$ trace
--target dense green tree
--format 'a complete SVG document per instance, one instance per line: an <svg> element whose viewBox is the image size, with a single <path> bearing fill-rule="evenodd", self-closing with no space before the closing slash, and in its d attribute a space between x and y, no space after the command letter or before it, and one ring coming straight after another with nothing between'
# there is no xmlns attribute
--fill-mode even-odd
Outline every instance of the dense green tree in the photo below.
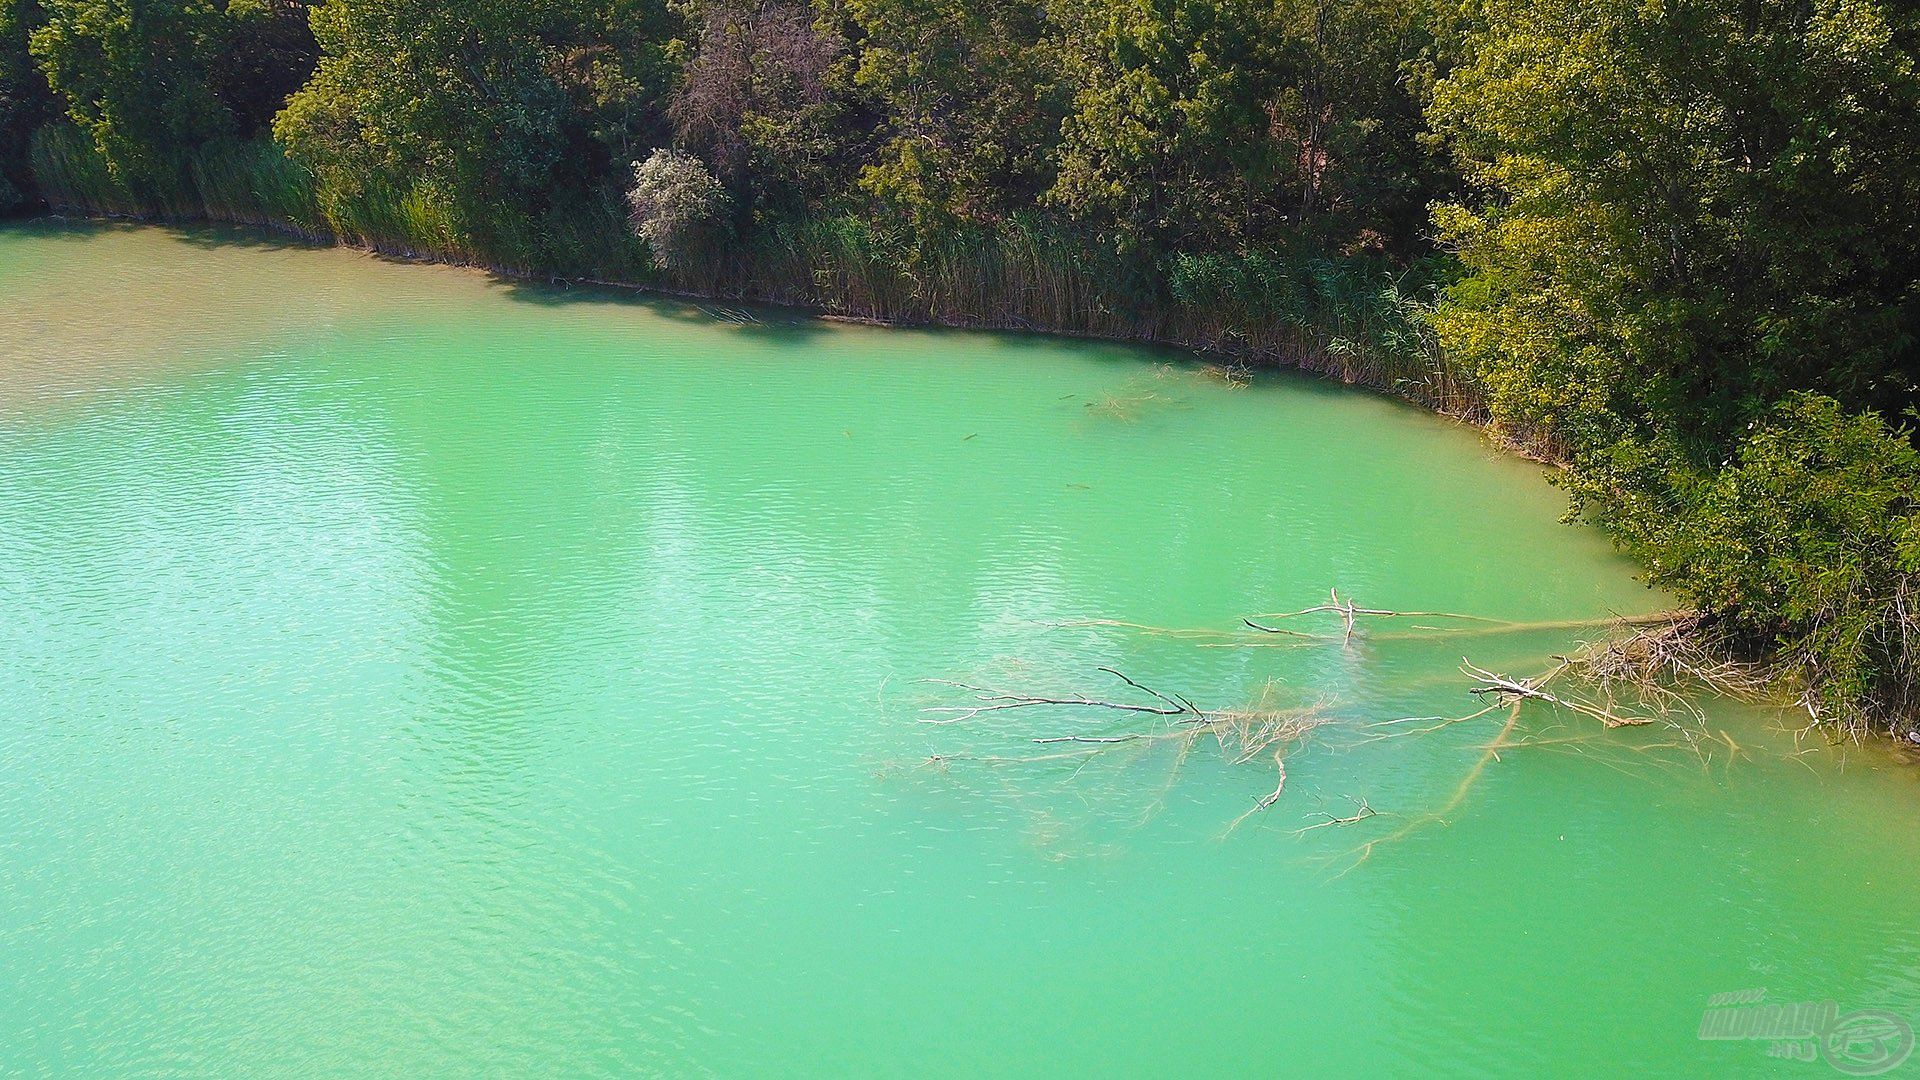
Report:
<svg viewBox="0 0 1920 1080"><path fill-rule="evenodd" d="M1430 202L1452 186L1453 173L1425 139L1421 85L1436 69L1432 7L1426 0L1280 0L1273 9L1285 43L1286 83L1268 110L1274 130L1295 162L1294 186L1276 197L1313 239L1327 246L1389 247L1401 254L1423 250Z"/></svg>
<svg viewBox="0 0 1920 1080"><path fill-rule="evenodd" d="M1052 156L1067 103L1054 67L1054 52L1041 6L1019 0L847 0L846 12L861 36L856 82L881 114L883 140L861 178L862 188L928 230L961 222L993 222L1032 204L1053 182Z"/></svg>
<svg viewBox="0 0 1920 1080"><path fill-rule="evenodd" d="M231 132L233 120L212 88L209 75L224 32L222 10L209 0L41 0L45 21L31 32L31 51L69 118L92 138L112 175L131 188L170 191L179 187L187 153L207 140Z"/></svg>
<svg viewBox="0 0 1920 1080"><path fill-rule="evenodd" d="M1416 142L1417 104L1402 85L1400 66L1425 46L1418 5L1391 0L1279 0L1067 0L1057 9L1062 28L1060 67L1075 96L1065 126L1052 201L1102 226L1117 243L1201 250L1273 242L1306 226L1324 232L1355 231L1363 222L1378 230L1411 220L1431 173Z"/></svg>
<svg viewBox="0 0 1920 1080"><path fill-rule="evenodd" d="M1457 69L1437 86L1431 115L1483 195L1473 204L1441 207L1437 221L1469 271L1438 312L1437 327L1447 353L1479 374L1497 421L1546 433L1574 463L1566 482L1663 583L1722 616L1745 640L1773 648L1814 678L1813 706L1830 715L1886 719L1920 699L1919 622L1912 613L1920 566L1915 514L1920 471L1906 435L1883 422L1913 406L1920 361L1920 14L1912 5L1846 0L1484 0Z"/></svg>
<svg viewBox="0 0 1920 1080"><path fill-rule="evenodd" d="M1060 52L1063 74L1075 93L1058 156L1059 175L1050 200L1101 226L1118 246L1153 245L1179 247L1237 243L1266 229L1254 219L1279 213L1261 194L1294 184L1294 165L1274 135L1267 109L1278 93L1276 41L1266 16L1271 7L1251 0L1070 0L1058 9L1064 30Z"/></svg>
<svg viewBox="0 0 1920 1080"><path fill-rule="evenodd" d="M1470 270L1440 320L1447 347L1482 371L1504 418L1549 426L1578 448L1659 432L1682 442L1704 462L1722 459L1728 443L1786 392L1817 389L1856 406L1896 411L1910 405L1920 362L1920 74L1914 66L1920 10L1869 0L1485 0L1466 62L1437 88L1431 116L1487 197L1474 207L1443 207L1439 224Z"/></svg>
<svg viewBox="0 0 1920 1080"><path fill-rule="evenodd" d="M350 217L352 204L399 198L412 218L432 217L454 242L466 239L524 249L531 225L559 201L579 196L583 185L617 186L615 163L661 129L659 62L667 22L664 6L637 0L483 0L451 6L434 0L327 0L313 10L312 26L322 54L312 78L275 121L275 131L293 156L317 174L331 214Z"/></svg>

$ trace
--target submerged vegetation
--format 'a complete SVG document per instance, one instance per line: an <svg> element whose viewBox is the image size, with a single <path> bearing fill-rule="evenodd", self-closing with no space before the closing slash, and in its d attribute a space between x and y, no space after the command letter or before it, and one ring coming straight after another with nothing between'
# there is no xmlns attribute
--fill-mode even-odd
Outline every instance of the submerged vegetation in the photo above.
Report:
<svg viewBox="0 0 1920 1080"><path fill-rule="evenodd" d="M1597 620L1518 622L1461 613L1363 608L1335 588L1325 603L1294 611L1243 617L1241 629L1159 627L1105 619L1055 624L1054 629L1096 629L1176 639L1204 648L1270 648L1328 650L1345 653L1392 644L1443 644L1470 652L1504 637L1581 632L1595 639L1528 676L1495 672L1463 658L1459 667L1477 708L1455 715L1412 715L1391 719L1340 718L1327 700L1303 700L1298 691L1270 678L1241 708L1205 708L1178 691L1155 689L1110 666L1097 669L1116 685L1108 692L1034 691L948 679L925 680L943 689L918 710L918 723L937 733L955 725L969 725L1018 747L999 754L933 750L910 767L952 775L960 771L1054 770L1070 783L1095 764L1121 770L1133 778L1121 786L1131 801L1150 795L1141 820L1154 816L1196 749L1211 745L1229 766L1271 769L1271 781L1225 829L1227 833L1277 804L1287 790L1287 761L1327 731L1355 746L1429 735L1494 716L1502 724L1443 804L1422 812L1388 811L1401 825L1364 841L1350 853L1349 870L1376 850L1447 819L1501 752L1535 746L1577 749L1603 732L1621 728L1653 728L1657 738L1624 744L1637 753L1678 750L1707 765L1723 748L1737 758L1746 751L1695 702L1701 690L1746 703L1779 703L1780 682L1761 664L1731 660L1708 617L1682 611ZM1356 824L1379 815L1365 796L1349 794L1350 816L1325 812L1295 833ZM1522 713L1531 706L1573 719L1572 725L1522 728ZM1028 716L1046 716L1047 727L1021 723ZM999 665L1017 671L1022 662L1002 660Z"/></svg>
<svg viewBox="0 0 1920 1080"><path fill-rule="evenodd" d="M1481 422L1559 462L1575 501L1704 614L1696 630L1742 655L1774 657L1815 716L1857 726L1913 726L1920 697L1920 464L1911 427L1920 387L1920 12L1885 0L1147 0L537 0L0 0L0 210L54 209L270 224L402 253L809 305L874 317L1168 341L1361 381Z"/></svg>

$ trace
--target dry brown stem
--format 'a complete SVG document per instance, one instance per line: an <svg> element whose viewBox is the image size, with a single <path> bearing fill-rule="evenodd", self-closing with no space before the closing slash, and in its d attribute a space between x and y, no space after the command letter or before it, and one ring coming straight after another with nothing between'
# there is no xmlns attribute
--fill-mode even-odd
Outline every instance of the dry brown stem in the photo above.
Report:
<svg viewBox="0 0 1920 1080"><path fill-rule="evenodd" d="M1777 695L1777 684L1764 665L1739 661L1718 634L1699 616L1683 616L1586 646L1570 658L1577 676L1595 686L1600 694L1613 699L1631 693L1665 711L1682 711L1699 718L1699 709L1676 689L1692 686L1735 700L1760 701Z"/></svg>

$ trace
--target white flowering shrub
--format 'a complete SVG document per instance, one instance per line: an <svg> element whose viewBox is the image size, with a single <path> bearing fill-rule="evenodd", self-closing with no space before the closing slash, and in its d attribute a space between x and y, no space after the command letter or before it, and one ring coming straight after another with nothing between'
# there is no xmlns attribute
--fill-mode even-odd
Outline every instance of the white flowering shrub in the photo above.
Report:
<svg viewBox="0 0 1920 1080"><path fill-rule="evenodd" d="M647 243L655 263L664 270L685 270L697 265L724 233L731 201L726 190L700 160L683 152L665 148L655 150L645 161L634 164L634 183L628 194L629 219L636 234Z"/></svg>

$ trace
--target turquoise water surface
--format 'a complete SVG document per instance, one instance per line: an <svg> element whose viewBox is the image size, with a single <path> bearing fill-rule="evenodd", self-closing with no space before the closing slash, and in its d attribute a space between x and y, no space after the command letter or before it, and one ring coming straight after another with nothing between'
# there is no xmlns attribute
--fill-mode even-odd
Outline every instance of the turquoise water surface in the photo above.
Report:
<svg viewBox="0 0 1920 1080"><path fill-rule="evenodd" d="M1827 1064L1768 1057L1769 1043L1698 1038L1710 997L1734 991L1919 1014L1915 773L1885 749L1829 742L1778 711L1710 704L1705 721L1606 731L1588 718L1537 708L1401 735L1477 709L1460 663L1532 675L1615 616L1666 608L1596 532L1559 524L1565 497L1468 430L1373 395L1286 375L1239 384L1183 357L1078 341L863 328L527 285L223 232L31 223L0 230L0 1007L0 1073L27 1075L1837 1075ZM1178 719L1103 709L1019 708L936 726L975 695L942 679L1018 694L1152 703L1100 667L1213 710L1260 708L1298 721L1279 800L1230 827L1279 781L1269 749L1243 762L1208 739L1033 743L1164 730ZM1499 620L1363 619L1351 641L1326 614L1291 621L1313 639L1246 631L1241 617L1318 605L1333 588L1365 605Z"/></svg>

